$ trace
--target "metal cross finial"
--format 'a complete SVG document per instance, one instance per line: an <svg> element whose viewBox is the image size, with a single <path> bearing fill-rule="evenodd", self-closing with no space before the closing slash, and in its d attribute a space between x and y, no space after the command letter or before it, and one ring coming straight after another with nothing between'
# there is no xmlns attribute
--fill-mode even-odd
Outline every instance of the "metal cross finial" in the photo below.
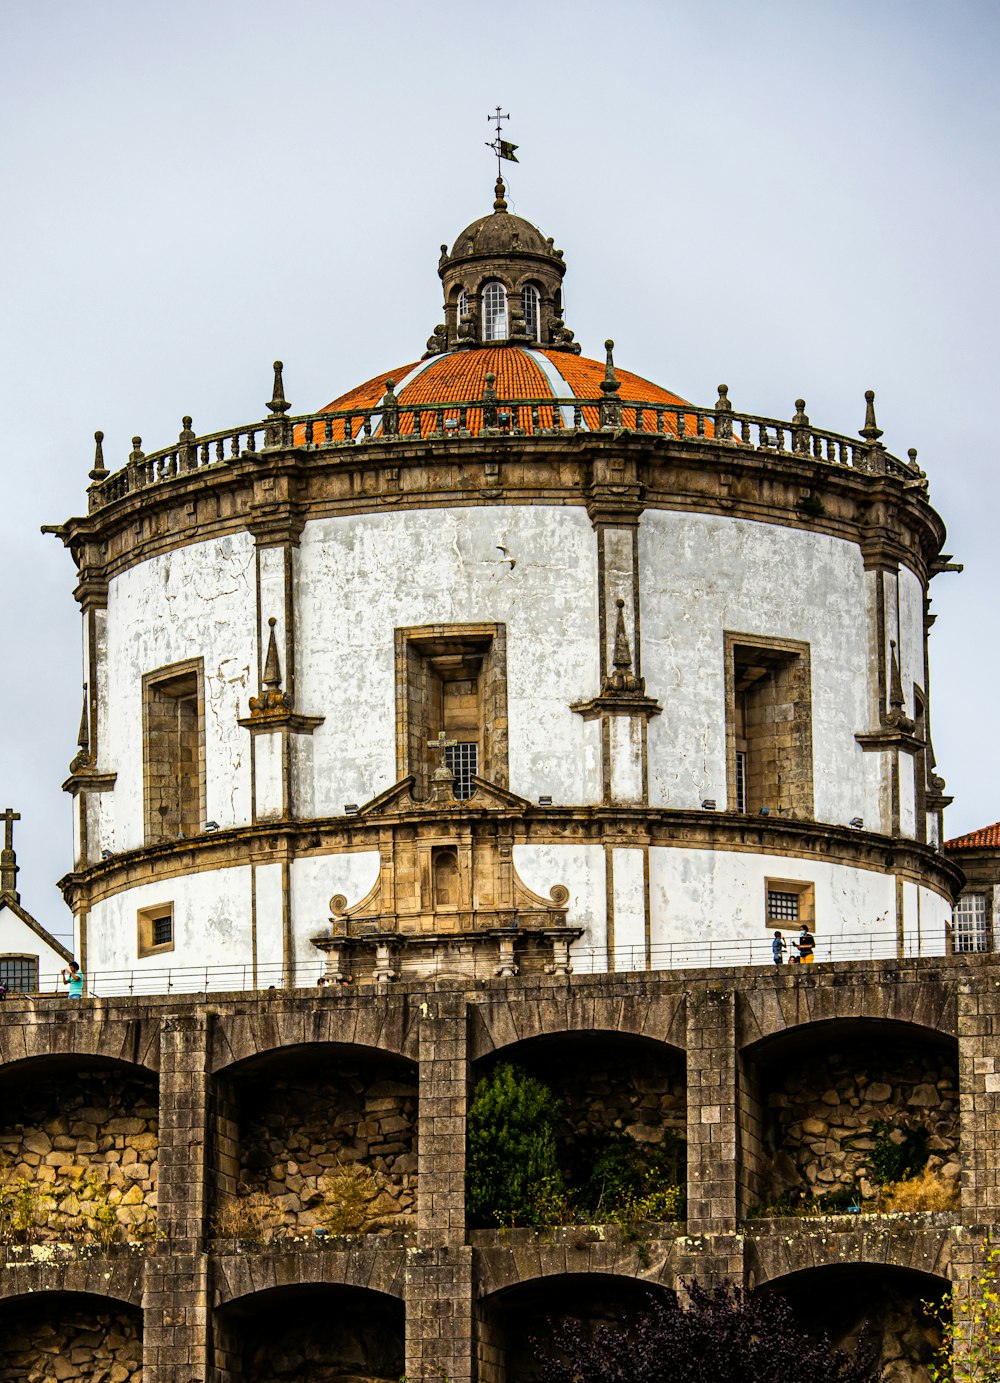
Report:
<svg viewBox="0 0 1000 1383"><path fill-rule="evenodd" d="M502 182L501 161L505 159L514 162L518 162L515 152L518 146L502 138L502 122L510 119L509 113L502 113L502 108L498 105L495 109L495 113L488 115L488 121L495 126L495 140L486 142L486 146L492 149L498 159L498 184ZM502 191L498 188L498 201L502 199Z"/></svg>

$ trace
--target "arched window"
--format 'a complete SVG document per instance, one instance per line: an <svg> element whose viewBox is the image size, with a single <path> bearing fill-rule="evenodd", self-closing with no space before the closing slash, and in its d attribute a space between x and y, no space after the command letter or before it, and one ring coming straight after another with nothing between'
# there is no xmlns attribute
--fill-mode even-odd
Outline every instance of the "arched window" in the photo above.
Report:
<svg viewBox="0 0 1000 1383"><path fill-rule="evenodd" d="M506 291L499 281L490 281L484 287L482 295L483 311L483 340L490 341L507 339Z"/></svg>
<svg viewBox="0 0 1000 1383"><path fill-rule="evenodd" d="M524 318L526 334L534 340L540 339L540 297L538 289L532 285L527 285L522 288L521 295L522 313Z"/></svg>
<svg viewBox="0 0 1000 1383"><path fill-rule="evenodd" d="M464 316L468 315L469 309L469 298L466 290L462 289L457 300L456 313L456 325L460 324Z"/></svg>

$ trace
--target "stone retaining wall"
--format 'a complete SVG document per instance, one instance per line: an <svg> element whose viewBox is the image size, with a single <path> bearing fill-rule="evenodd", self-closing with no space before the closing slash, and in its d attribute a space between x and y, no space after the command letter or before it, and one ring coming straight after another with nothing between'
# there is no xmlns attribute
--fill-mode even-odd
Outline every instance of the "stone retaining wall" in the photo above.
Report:
<svg viewBox="0 0 1000 1383"><path fill-rule="evenodd" d="M78 1306L67 1309L65 1302L38 1301L21 1305L14 1319L4 1318L1 1375L5 1383L142 1383L142 1338L138 1313L109 1311Z"/></svg>
<svg viewBox="0 0 1000 1383"><path fill-rule="evenodd" d="M877 1046L853 1044L806 1058L796 1057L768 1074L766 1102L770 1126L765 1138L773 1151L769 1192L773 1196L800 1189L816 1195L855 1185L864 1200L874 1200L880 1187L870 1173L875 1123L887 1124L896 1143L909 1131L926 1130L929 1136L929 1166L956 1189L961 1172L957 1067L936 1047L882 1040Z"/></svg>
<svg viewBox="0 0 1000 1383"><path fill-rule="evenodd" d="M154 1081L114 1072L67 1070L64 1075L13 1082L3 1092L3 1120L0 1126L0 1187L0 1237L17 1241L107 1242L148 1239L155 1234L158 1168L158 1100Z"/></svg>
<svg viewBox="0 0 1000 1383"><path fill-rule="evenodd" d="M237 1098L239 1129L239 1193L265 1193L280 1212L282 1226L287 1234L312 1234L316 1228L350 1231L351 1225L338 1226L335 1208L349 1179L354 1181L353 1199L363 1198L368 1233L415 1217L417 1208L417 1084L398 1064L340 1056L332 1063L299 1063L242 1085Z"/></svg>

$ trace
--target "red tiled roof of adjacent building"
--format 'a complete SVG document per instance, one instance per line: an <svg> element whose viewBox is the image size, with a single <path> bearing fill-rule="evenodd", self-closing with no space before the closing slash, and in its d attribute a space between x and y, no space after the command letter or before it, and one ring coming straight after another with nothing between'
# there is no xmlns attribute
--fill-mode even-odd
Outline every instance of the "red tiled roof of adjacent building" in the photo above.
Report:
<svg viewBox="0 0 1000 1383"><path fill-rule="evenodd" d="M1000 822L999 822L944 842L945 850L954 850L992 848L1000 847Z"/></svg>

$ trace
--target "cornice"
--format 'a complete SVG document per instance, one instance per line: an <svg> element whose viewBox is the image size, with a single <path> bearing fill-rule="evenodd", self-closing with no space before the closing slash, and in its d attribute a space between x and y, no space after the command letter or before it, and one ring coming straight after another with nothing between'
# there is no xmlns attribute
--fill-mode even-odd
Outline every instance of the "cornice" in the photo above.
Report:
<svg viewBox="0 0 1000 1383"><path fill-rule="evenodd" d="M826 463L798 453L758 449L709 438L599 431L535 435L432 438L392 437L327 449L289 448L250 453L146 487L53 529L81 566L80 596L101 600L101 585L132 565L188 545L241 531L251 532L258 543L296 542L306 521L416 508L535 504L585 506L596 524L634 524L643 510L703 513L791 527L857 543L870 566L906 564L925 582L945 540L944 526L919 487L901 477Z"/></svg>
<svg viewBox="0 0 1000 1383"><path fill-rule="evenodd" d="M413 803L402 796L376 813L257 824L124 852L65 876L59 883L68 904L75 912L129 889L204 871L377 849L386 832L400 831L437 837L445 820L450 832L503 833L515 844L621 844L785 856L904 877L953 900L963 883L961 870L931 846L907 838L891 837L838 825L778 817L751 817L738 813L623 806L549 807L501 804L499 798L479 807L472 798L445 812L428 803Z"/></svg>

